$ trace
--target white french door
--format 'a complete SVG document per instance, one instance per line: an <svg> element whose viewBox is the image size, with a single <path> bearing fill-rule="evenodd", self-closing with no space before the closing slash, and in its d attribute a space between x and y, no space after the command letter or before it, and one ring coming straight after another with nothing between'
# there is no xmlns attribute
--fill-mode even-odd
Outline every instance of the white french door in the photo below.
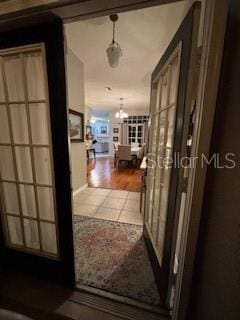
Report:
<svg viewBox="0 0 240 320"><path fill-rule="evenodd" d="M134 143L139 143L137 144L142 145L144 140L144 128L143 124L129 124L128 127L128 142L130 145Z"/></svg>
<svg viewBox="0 0 240 320"><path fill-rule="evenodd" d="M0 50L0 181L3 228L6 245L19 251L31 252L37 255L49 256L56 259L59 257L57 224L56 217L56 205L51 132L45 51L44 43Z"/></svg>

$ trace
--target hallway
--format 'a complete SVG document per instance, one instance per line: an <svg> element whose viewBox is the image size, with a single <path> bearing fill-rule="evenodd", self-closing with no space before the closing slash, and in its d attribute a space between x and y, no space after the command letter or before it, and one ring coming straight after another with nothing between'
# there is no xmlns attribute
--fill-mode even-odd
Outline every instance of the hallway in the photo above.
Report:
<svg viewBox="0 0 240 320"><path fill-rule="evenodd" d="M113 221L134 224L139 225L143 225L143 217L140 213L140 194L137 192L129 192L122 190L115 190L99 188L93 188L89 187L86 188L78 194L74 196L74 214L77 215L87 216L93 218L103 219Z"/></svg>

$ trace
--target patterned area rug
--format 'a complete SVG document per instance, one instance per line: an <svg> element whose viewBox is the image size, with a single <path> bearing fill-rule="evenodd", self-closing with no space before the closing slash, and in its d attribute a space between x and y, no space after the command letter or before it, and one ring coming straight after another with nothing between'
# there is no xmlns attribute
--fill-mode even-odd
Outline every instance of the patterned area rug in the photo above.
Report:
<svg viewBox="0 0 240 320"><path fill-rule="evenodd" d="M160 305L160 299L151 267L144 241L142 237L142 227L140 226L103 220L80 216L74 216L75 242L75 263L77 283L82 285L86 285L140 301L152 305Z"/></svg>

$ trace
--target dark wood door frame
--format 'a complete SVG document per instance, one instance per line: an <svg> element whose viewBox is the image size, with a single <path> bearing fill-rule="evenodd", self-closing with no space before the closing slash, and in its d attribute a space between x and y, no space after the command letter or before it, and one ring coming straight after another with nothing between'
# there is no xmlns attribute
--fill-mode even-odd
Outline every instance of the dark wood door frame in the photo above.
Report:
<svg viewBox="0 0 240 320"><path fill-rule="evenodd" d="M83 17L83 19L96 17L104 15L109 15L113 13L119 12L123 12L149 7L168 4L169 3L177 2L183 0L110 0L106 1L92 0L60 0L56 2L43 5L39 5L34 7L22 9L18 11L7 13L0 15L0 23L5 20L5 25L9 19L20 18L25 18L31 15L51 13L60 18L66 20L70 21L78 19Z"/></svg>
<svg viewBox="0 0 240 320"><path fill-rule="evenodd" d="M61 143L61 148L64 152L58 152L53 149L54 164L57 175L61 172L69 172L64 178L64 183L56 189L58 206L57 210L61 209L61 220L63 223L59 231L61 236L60 241L62 248L61 256L68 257L61 264L62 274L60 274L56 263L50 260L47 262L44 258L28 255L26 260L26 255L13 250L5 249L1 252L8 257L9 265L14 265L17 259L22 261L23 271L30 270L34 271L30 266L39 266L39 268L35 268L35 274L38 276L44 275L46 278L49 274L49 267L55 268L54 276L55 280L73 286L75 281L74 274L73 247L72 222L71 197L71 191L69 187L67 192L64 192L64 185L70 186L70 177L69 154L63 160L63 153L68 149L67 140L68 135L67 130L67 108L65 103L66 99L64 55L57 53L58 49L62 50L64 46L64 40L62 37L62 18L66 21L78 19L83 19L106 15L117 12L123 12L170 3L181 1L182 0L111 0L107 4L96 0L90 2L90 0L62 0L58 5L54 4L32 8L0 16L0 35L2 35L0 42L0 48L22 45L26 45L32 43L45 42L46 48L46 57L49 61L54 57L58 66L57 70L53 70L54 66L47 62L47 67L49 75L49 91L57 85L56 79L62 78L57 89L62 88L61 93L62 100L59 96L53 96L50 92L51 116L51 123L53 130L53 141L58 148ZM58 44L54 47L51 38L58 27ZM61 120L59 114L53 112L54 105L63 111L63 117ZM55 27L49 33L48 26L55 20ZM3 234L1 226L0 229L0 246L3 242ZM64 198L67 199L69 206L64 205ZM66 278L62 275L69 271L69 276ZM63 225L68 230L64 235ZM59 181L56 176L56 187ZM37 258L39 263L35 263ZM40 269L42 263L41 272L40 274ZM55 77L58 73L59 77Z"/></svg>
<svg viewBox="0 0 240 320"><path fill-rule="evenodd" d="M72 221L70 167L68 144L68 113L66 101L66 87L64 57L64 48L63 27L62 22L59 18L47 17L49 21L31 28L20 29L8 32L0 33L0 49L15 47L39 43L45 43L49 94L50 116L52 135L52 141L53 157L55 177L55 183L59 241L60 261L54 260L39 256L14 250L5 247L3 237L2 222L0 226L1 241L0 245L1 263L3 267L15 269L34 274L39 277L48 278L64 284L71 287L75 286L74 267L74 260L73 237Z"/></svg>
<svg viewBox="0 0 240 320"><path fill-rule="evenodd" d="M212 135L216 104L219 87L218 86L220 76L225 35L229 4L229 0L214 0L206 2L206 4L203 22L203 35L201 40L202 50L202 56L200 64L200 76L197 95L195 118L195 123L193 131L193 140L191 156L199 159L190 174L187 189L187 198L186 196L187 208L185 211L184 223L184 227L180 252L179 273L177 277L175 300L172 316L173 320L186 320L188 315L189 300L191 293L196 287L196 281L192 280L193 272L199 267L196 258L196 253L199 248L198 246L200 222L202 218L202 213L203 197L206 185L206 179L207 165L201 167L201 156L204 154L207 159L210 154L211 135Z"/></svg>
<svg viewBox="0 0 240 320"><path fill-rule="evenodd" d="M199 119L202 119L204 124L201 128L197 129L202 140L202 144L195 153L197 155L203 152L207 155L211 133L211 123L215 109L214 100L215 92L217 85L218 77L221 61L221 50L223 34L225 29L225 21L226 15L221 11L222 7L219 1L213 0L211 6L221 7L220 10L214 10L214 18L210 18L204 19L205 25L204 29L208 29L209 33L204 36L203 44L206 45L204 58L206 61L201 64L201 68L206 65L206 70L202 72L204 77L207 73L207 79L203 82L202 86L208 87L211 92L205 95L203 101L205 108L202 112L200 109L201 102L199 101ZM193 180L191 189L195 192L194 200L191 200L189 212L194 211L194 216L191 217L185 236L186 243L182 249L184 252L182 264L181 276L178 277L177 290L178 297L173 310L173 319L186 319L187 310L190 291L192 273L195 256L196 243L198 238L198 231L202 199L202 194L204 189L205 175L201 170L197 169L196 178L198 181L198 187ZM0 16L0 31L12 30L29 25L33 25L44 21L46 14L39 17L34 14L44 12L50 13L54 13L53 8L42 7L37 10L33 9L3 16ZM106 15L115 12L121 12L155 5L159 5L161 1L138 1L140 4L129 4L130 0L121 7L116 7L113 3L109 4L109 8L102 9L98 11L94 10L90 10L86 15L87 18ZM215 56L219 56L216 70L212 68L216 61ZM203 97L202 91L199 95L199 100ZM88 6L87 1L82 1L86 3L86 9ZM168 1L169 4L176 1ZM70 14L69 19L74 18ZM210 30L213 25L214 31ZM61 8L65 13L65 8ZM85 18L84 13L81 18ZM210 55L210 60L206 59ZM205 89L200 87L200 91ZM210 54L208 52L210 45Z"/></svg>

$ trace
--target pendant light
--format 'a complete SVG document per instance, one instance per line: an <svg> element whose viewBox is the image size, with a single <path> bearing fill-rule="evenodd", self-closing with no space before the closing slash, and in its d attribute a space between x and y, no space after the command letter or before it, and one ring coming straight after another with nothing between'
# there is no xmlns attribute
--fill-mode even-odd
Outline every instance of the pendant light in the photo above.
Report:
<svg viewBox="0 0 240 320"><path fill-rule="evenodd" d="M110 66L110 67L115 68L118 66L119 62L120 56L122 56L122 50L120 46L115 40L115 24L118 19L118 15L116 14L112 14L114 15L110 15L110 19L113 23L113 37L112 41L106 51L107 52L108 62Z"/></svg>
<svg viewBox="0 0 240 320"><path fill-rule="evenodd" d="M124 113L123 106L123 98L120 98L120 106L119 113L118 111L115 115L115 117L121 119L128 118L128 115L125 111Z"/></svg>

